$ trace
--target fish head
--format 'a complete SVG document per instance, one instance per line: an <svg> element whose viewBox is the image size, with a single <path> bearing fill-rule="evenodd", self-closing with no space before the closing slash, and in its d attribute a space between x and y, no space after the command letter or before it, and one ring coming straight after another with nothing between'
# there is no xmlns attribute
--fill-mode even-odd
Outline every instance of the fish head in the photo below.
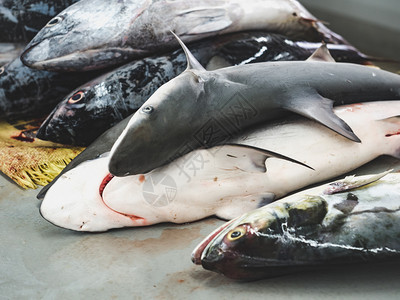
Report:
<svg viewBox="0 0 400 300"><path fill-rule="evenodd" d="M106 85L104 82L106 75L97 78L81 86L70 93L57 105L42 124L37 133L37 138L70 145L88 146L92 142L105 131L129 115L129 111L123 111L114 109L114 105L123 101L118 85ZM110 103L114 104L112 105L106 105Z"/></svg>
<svg viewBox="0 0 400 300"><path fill-rule="evenodd" d="M315 225L321 223L327 212L327 203L322 197L316 196L304 195L292 202L278 201L247 213L223 225L212 233L198 245L192 254L192 261L196 264L200 264L206 269L218 272L235 279L254 279L279 275L287 273L289 269L309 263L309 251L307 251L307 243L303 243L295 237L296 232L304 233Z"/></svg>
<svg viewBox="0 0 400 300"><path fill-rule="evenodd" d="M80 1L69 7L48 22L28 44L21 56L23 63L32 68L55 71L81 71L101 69L107 66L121 64L137 53L141 53L141 50L135 50L128 47L124 42L129 37L127 33L131 19L138 15L137 7L126 8L124 2L119 2L104 9L104 1L95 0L93 1Z"/></svg>
<svg viewBox="0 0 400 300"><path fill-rule="evenodd" d="M223 225L212 233L200 243L192 253L192 261L196 264L201 264L205 269L221 273L233 279L247 279L256 276L256 262L260 256L260 250L259 229L256 224L247 218L250 214L246 214L246 217L239 217ZM267 255L272 256L276 248L272 239L268 245L263 244L261 248L266 252L262 254L263 258ZM271 222L274 220L271 217Z"/></svg>
<svg viewBox="0 0 400 300"><path fill-rule="evenodd" d="M116 176L122 176L147 173L157 167L161 166L186 153L190 150L183 150L189 143L193 142L192 129L199 121L198 121L205 112L201 109L204 105L203 92L204 85L196 74L189 69L160 87L136 112L130 120L127 126L115 143L112 148L109 166L109 172Z"/></svg>

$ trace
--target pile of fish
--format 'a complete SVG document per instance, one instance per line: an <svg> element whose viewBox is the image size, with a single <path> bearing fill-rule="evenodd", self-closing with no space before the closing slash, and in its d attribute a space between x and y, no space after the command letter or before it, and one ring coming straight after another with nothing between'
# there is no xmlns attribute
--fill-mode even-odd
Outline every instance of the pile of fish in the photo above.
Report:
<svg viewBox="0 0 400 300"><path fill-rule="evenodd" d="M87 146L37 197L42 200L40 212L45 219L58 226L78 231L105 231L113 228L143 226L164 222L180 223L194 221L213 215L231 221L215 231L196 248L192 258L195 263L237 279L253 279L281 274L318 265L399 258L400 234L398 174L379 175L333 183L328 193L323 186L278 200L288 194L310 185L342 175L382 155L400 156L400 75L370 67L370 61L379 60L361 53L340 36L330 30L295 0L239 0L193 1L139 0L117 1L105 7L102 0L63 1L66 10L51 9L53 16L15 59L0 69L0 117L7 118L48 115L36 137L61 143ZM1 11L10 21L14 10L6 0ZM23 23L21 36L25 37L30 25ZM380 234L380 228L389 228L386 234ZM28 16L33 4L24 8Z"/></svg>

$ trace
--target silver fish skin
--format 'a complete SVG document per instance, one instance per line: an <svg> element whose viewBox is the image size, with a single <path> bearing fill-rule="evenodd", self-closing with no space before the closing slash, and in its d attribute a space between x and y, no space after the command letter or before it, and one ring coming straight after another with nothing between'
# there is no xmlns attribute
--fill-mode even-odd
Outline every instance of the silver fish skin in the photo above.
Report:
<svg viewBox="0 0 400 300"><path fill-rule="evenodd" d="M186 67L186 58L183 50L177 50L172 53L138 60L123 66L81 86L70 93L58 104L43 123L37 133L37 138L64 144L87 146L102 133L129 115L135 112L160 86L184 71ZM217 66L229 66L268 61L293 60L305 60L317 49L322 45L319 43L292 40L282 35L265 32L248 32L225 35L191 44L193 55L208 69ZM369 58L350 46L344 45L326 44L335 60L362 63L368 63Z"/></svg>
<svg viewBox="0 0 400 300"><path fill-rule="evenodd" d="M322 47L315 52L319 58L315 62L314 55L308 61L274 62L257 63L223 68L213 71L205 71L186 48L190 66L185 71L159 88L132 117L127 126L112 148L110 157L109 170L114 176L125 176L131 174L141 174L163 165L197 148L208 148L222 143L246 128L286 115L291 111L317 121L338 133L356 142L360 140L346 123L333 113L332 106L359 102L400 99L400 76L387 71L349 63L334 63L326 47ZM329 61L320 61L321 57ZM179 114L175 113L179 106Z"/></svg>
<svg viewBox="0 0 400 300"><path fill-rule="evenodd" d="M235 0L178 0L174 1L160 0L137 0L113 1L107 4L102 0L83 0L67 8L47 24L27 46L21 57L24 64L33 68L55 71L82 71L102 68L112 65L120 65L137 58L146 57L155 53L178 48L178 44L170 33L170 29L180 36L187 43L212 36L241 31L262 30L284 34L294 38L302 37L307 40L319 42L347 43L344 39L329 30L295 0L251 0L247 1Z"/></svg>
<svg viewBox="0 0 400 300"><path fill-rule="evenodd" d="M373 102L336 107L335 112L350 124L362 139L364 143L355 143L338 135L319 124L299 116L269 123L242 133L239 137L229 141L230 145L217 146L209 149L199 149L191 152L165 166L156 169L148 173L123 177L111 177L107 168L109 157L103 154L100 158L87 156L110 142L104 137L97 147L90 146L72 162L73 166L52 182L46 193L40 209L42 215L45 219L58 226L79 231L101 231L122 227L145 226L165 222L183 223L195 221L213 215L228 220L282 197L294 191L348 172L382 155L389 155L400 158L400 117L400 101L387 101L385 102ZM314 168L306 168L302 165L272 157L260 149L268 149L294 159ZM81 155L87 155L83 161Z"/></svg>
<svg viewBox="0 0 400 300"><path fill-rule="evenodd" d="M2 0L0 3L0 42L29 42L48 21L66 8L80 0L49 0L45 1L41 0Z"/></svg>
<svg viewBox="0 0 400 300"><path fill-rule="evenodd" d="M206 269L218 272L235 279L250 280L271 277L312 268L327 268L331 265L363 263L400 259L400 173L390 173L386 173L370 176L351 177L294 194L241 216L217 229L199 244L192 254L192 261L203 266Z"/></svg>

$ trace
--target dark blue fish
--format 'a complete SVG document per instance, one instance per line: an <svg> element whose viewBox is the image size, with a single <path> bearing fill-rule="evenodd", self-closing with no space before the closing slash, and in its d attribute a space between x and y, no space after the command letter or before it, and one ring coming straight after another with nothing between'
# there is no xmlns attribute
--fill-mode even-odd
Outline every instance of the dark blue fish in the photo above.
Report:
<svg viewBox="0 0 400 300"><path fill-rule="evenodd" d="M0 68L0 118L42 117L47 115L62 98L73 89L85 82L99 75L99 72L73 73L58 73L32 69L27 67L18 58L8 64Z"/></svg>
<svg viewBox="0 0 400 300"><path fill-rule="evenodd" d="M53 17L72 4L80 0L49 0L45 1L41 0L2 0L0 3L0 42L29 42L46 23Z"/></svg>
<svg viewBox="0 0 400 300"><path fill-rule="evenodd" d="M181 49L167 55L142 59L128 64L102 76L80 87L66 96L53 111L42 125L37 134L38 138L66 144L80 145L84 146L88 145L103 132L124 118L133 113L163 84L184 71L186 67L186 57ZM220 66L228 66L267 61L296 60L305 60L322 44L291 40L282 35L263 32L254 32L227 35L191 45L192 51L202 64L212 68L216 62ZM365 63L370 59L351 46L343 45L327 44L335 60L360 63Z"/></svg>

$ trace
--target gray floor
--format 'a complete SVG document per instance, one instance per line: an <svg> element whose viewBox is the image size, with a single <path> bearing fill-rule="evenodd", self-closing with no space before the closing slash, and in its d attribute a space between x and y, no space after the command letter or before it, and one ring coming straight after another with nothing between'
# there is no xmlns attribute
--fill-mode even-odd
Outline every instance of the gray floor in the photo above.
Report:
<svg viewBox="0 0 400 300"><path fill-rule="evenodd" d="M226 299L248 299L255 296L282 298L333 299L353 298L374 299L378 297L397 299L400 291L400 262L375 265L352 266L291 275L249 283L235 282L194 265L190 261L191 252L198 242L223 221L212 218L191 224L180 225L162 224L154 227L126 229L97 234L88 234L78 233L56 227L42 219L38 212L39 201L35 198L37 191L31 190L26 191L18 188L4 177L0 175L0 299L81 299L85 298L118 299L139 299L143 298L160 299L185 299L189 296L195 299L203 299L207 297ZM389 168L400 168L399 162L386 156L356 171L359 175Z"/></svg>

